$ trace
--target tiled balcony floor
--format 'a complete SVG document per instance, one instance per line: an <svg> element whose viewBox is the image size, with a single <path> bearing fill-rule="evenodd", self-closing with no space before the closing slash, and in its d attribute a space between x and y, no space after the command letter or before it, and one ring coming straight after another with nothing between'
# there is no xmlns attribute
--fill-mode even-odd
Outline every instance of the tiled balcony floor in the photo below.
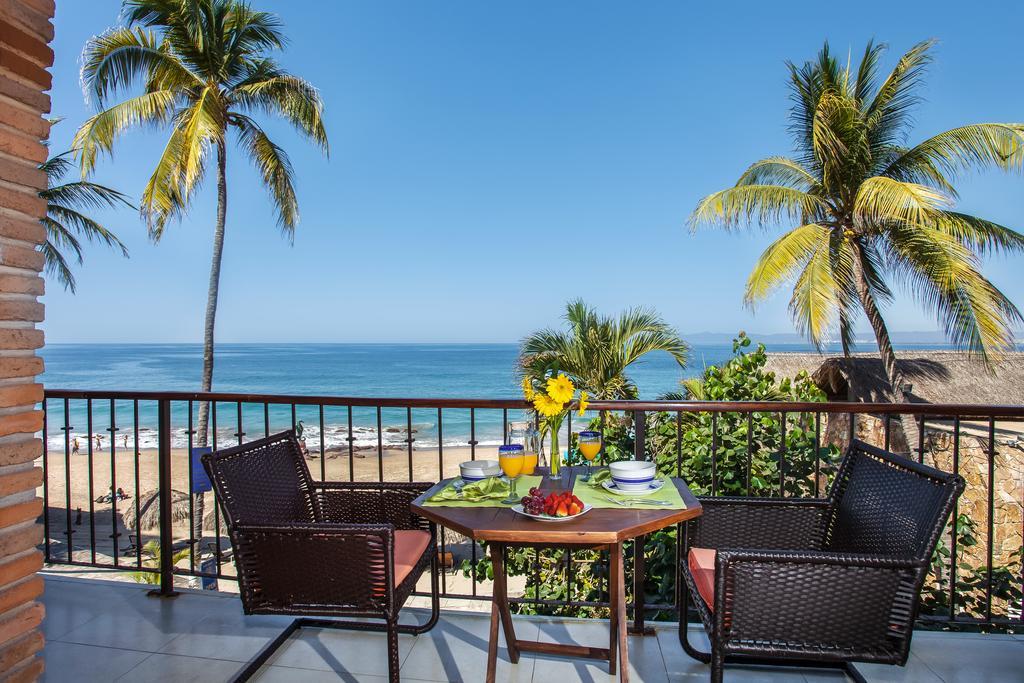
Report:
<svg viewBox="0 0 1024 683"><path fill-rule="evenodd" d="M237 596L186 591L170 601L147 597L145 587L126 583L48 576L45 595L46 682L145 681L226 681L290 620L277 617L243 617ZM916 634L907 668L860 665L869 681L937 683L980 683L1024 680L1024 636L978 635L920 632ZM257 680L265 683L291 681L386 681L385 637L376 633L304 630L282 648ZM438 627L420 637L400 636L403 681L482 681L486 659L487 615L444 610ZM635 682L707 681L708 668L688 658L679 647L675 626L666 624L654 637L630 637L629 654ZM500 649L498 681L612 682L605 665L598 662L523 655L518 665L510 665ZM607 622L516 617L519 637L607 646ZM834 672L729 667L726 672L727 682L843 681L845 676ZM694 629L693 639L706 640Z"/></svg>

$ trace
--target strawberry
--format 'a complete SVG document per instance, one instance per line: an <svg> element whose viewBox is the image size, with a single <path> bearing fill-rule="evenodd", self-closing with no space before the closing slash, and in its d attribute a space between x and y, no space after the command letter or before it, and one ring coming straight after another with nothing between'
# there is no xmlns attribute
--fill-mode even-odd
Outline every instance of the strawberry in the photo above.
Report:
<svg viewBox="0 0 1024 683"><path fill-rule="evenodd" d="M555 514L555 516L562 517L571 516L568 507L565 502L560 502L557 507Z"/></svg>
<svg viewBox="0 0 1024 683"><path fill-rule="evenodd" d="M581 504L574 500L574 501L569 504L569 515L572 516L579 514L583 509Z"/></svg>

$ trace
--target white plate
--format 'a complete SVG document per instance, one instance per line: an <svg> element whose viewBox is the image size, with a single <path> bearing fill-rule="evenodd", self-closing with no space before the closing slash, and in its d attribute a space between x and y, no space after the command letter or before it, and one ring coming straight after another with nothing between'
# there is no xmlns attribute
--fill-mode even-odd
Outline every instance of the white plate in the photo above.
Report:
<svg viewBox="0 0 1024 683"><path fill-rule="evenodd" d="M512 511L516 513L538 521L549 522L564 522L573 520L585 514L591 510L593 506L585 503L581 512L573 516L559 517L550 517L545 514L539 515L534 515L527 513L524 509L522 504L517 504L512 507Z"/></svg>
<svg viewBox="0 0 1024 683"><path fill-rule="evenodd" d="M654 480L646 490L626 490L618 488L612 480L606 480L600 485L611 493L623 496L646 496L661 490L665 483L663 479L658 478Z"/></svg>

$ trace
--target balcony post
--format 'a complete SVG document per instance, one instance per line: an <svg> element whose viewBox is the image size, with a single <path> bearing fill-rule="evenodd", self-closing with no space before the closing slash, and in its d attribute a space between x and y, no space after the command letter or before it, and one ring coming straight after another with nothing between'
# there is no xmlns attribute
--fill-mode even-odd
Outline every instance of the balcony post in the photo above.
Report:
<svg viewBox="0 0 1024 683"><path fill-rule="evenodd" d="M162 597L174 597L179 594L174 590L173 557L172 501L171 444L171 404L169 399L159 399L158 404L158 483L159 487L160 585L159 590L150 591L150 595Z"/></svg>
<svg viewBox="0 0 1024 683"><path fill-rule="evenodd" d="M654 635L654 629L645 626L644 587L646 577L645 556L646 535L639 535L634 540L633 565L634 576L633 591L633 624L629 628L629 632L636 635ZM634 460L646 460L646 413L642 410L633 411L635 437L634 444Z"/></svg>

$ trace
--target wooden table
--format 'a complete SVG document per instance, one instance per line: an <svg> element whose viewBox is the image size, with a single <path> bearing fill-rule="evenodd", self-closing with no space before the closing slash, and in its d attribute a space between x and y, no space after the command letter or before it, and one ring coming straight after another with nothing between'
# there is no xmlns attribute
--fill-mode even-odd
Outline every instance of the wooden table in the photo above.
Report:
<svg viewBox="0 0 1024 683"><path fill-rule="evenodd" d="M477 541L487 541L494 571L493 597L488 648L487 683L494 683L497 658L499 621L503 631L510 660L517 664L521 652L533 652L608 660L610 673L614 673L618 662L619 681L628 682L628 656L626 636L626 609L623 546L624 542L702 515L701 505L680 478L673 481L687 507L681 510L665 509L596 508L576 520L558 523L539 522L517 514L506 508L484 507L449 507L423 506L423 502L445 487L451 480L442 481L427 491L412 503L413 510L421 516ZM611 613L609 648L600 648L520 640L516 638L508 601L504 562L505 548L510 547L557 547L608 550L610 563L609 589ZM561 481L542 480L541 488L545 490L570 490L577 470L564 467ZM642 613L642 590L634 608ZM538 474L546 474L545 470L538 468Z"/></svg>

